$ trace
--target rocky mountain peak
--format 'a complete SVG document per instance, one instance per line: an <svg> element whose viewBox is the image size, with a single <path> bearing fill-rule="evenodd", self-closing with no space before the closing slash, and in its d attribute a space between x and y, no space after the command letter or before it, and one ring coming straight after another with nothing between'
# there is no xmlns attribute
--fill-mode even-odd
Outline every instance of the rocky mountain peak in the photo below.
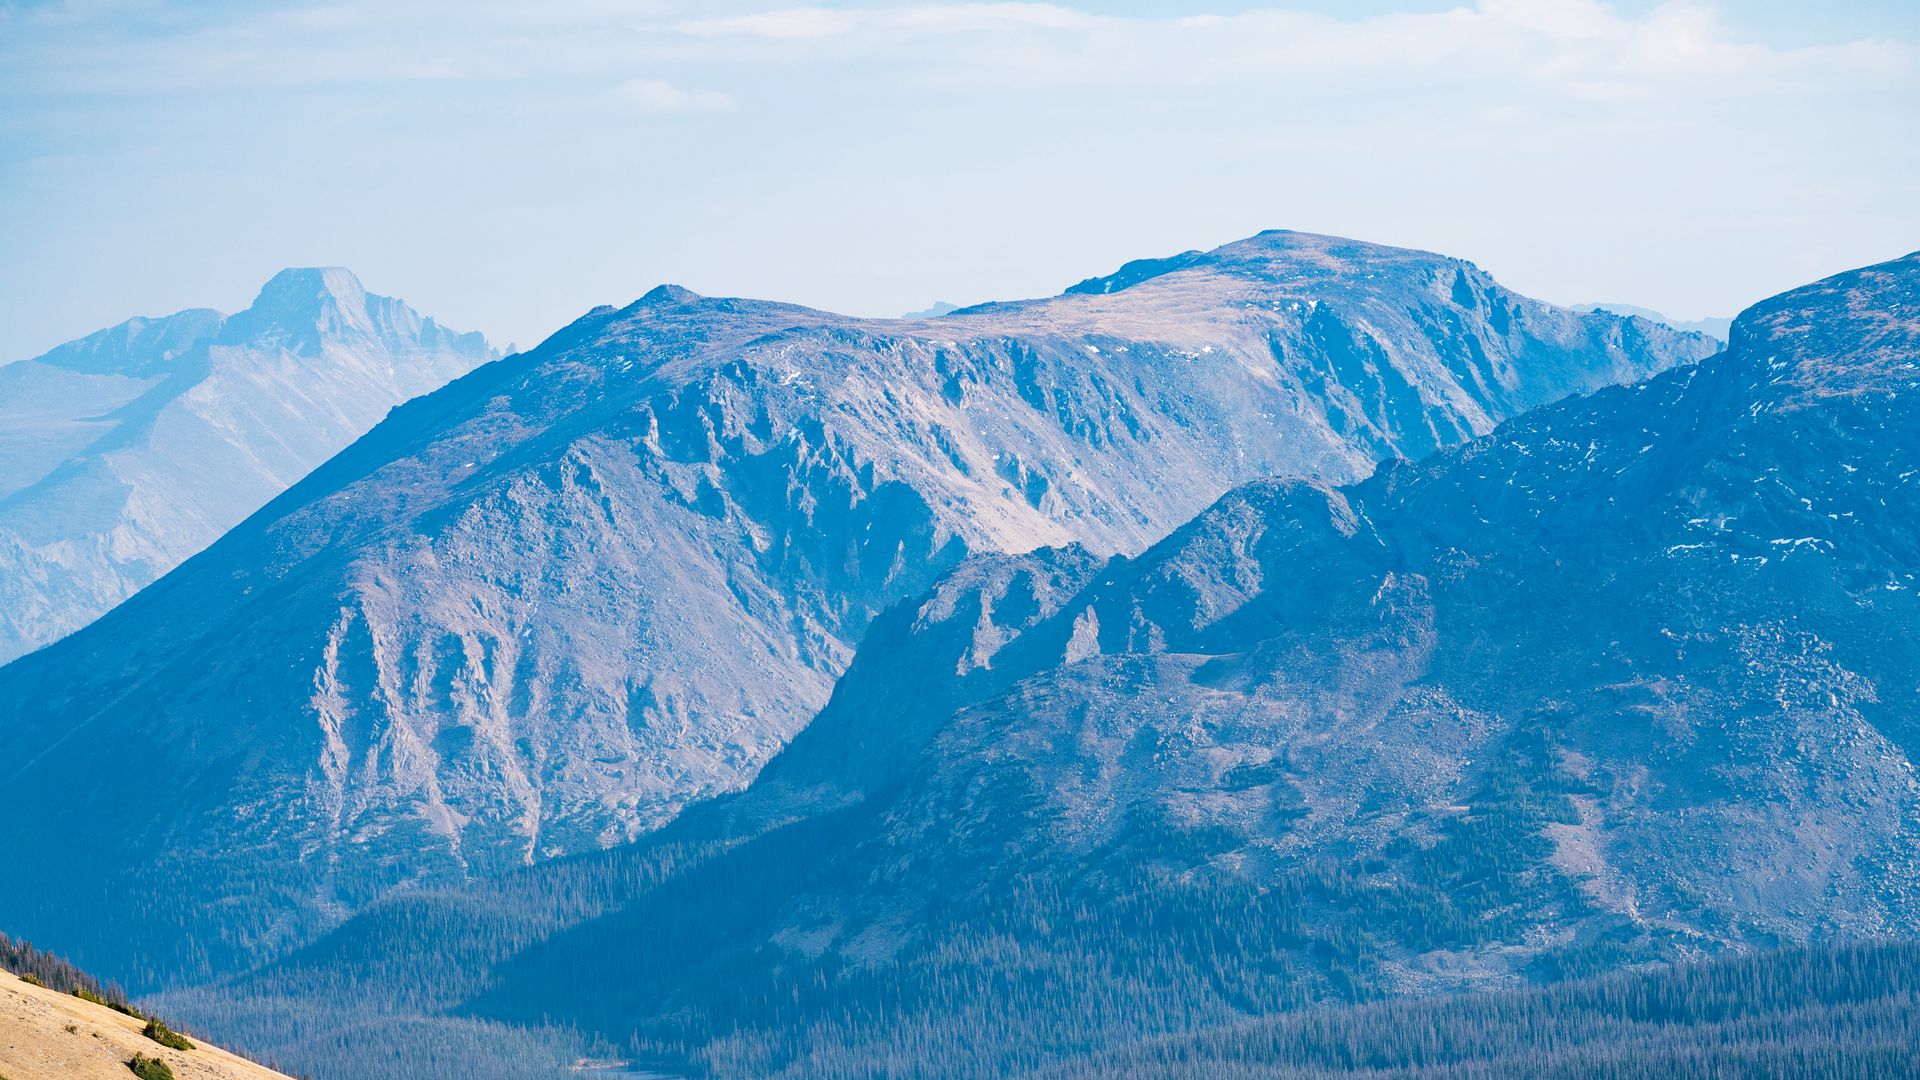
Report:
<svg viewBox="0 0 1920 1080"><path fill-rule="evenodd" d="M216 344L281 349L303 356L318 355L330 343L353 347L373 345L401 354L440 349L474 353L484 359L493 357L479 334L451 334L398 299L367 292L353 272L341 267L309 267L283 269L266 283L251 306L229 319Z"/></svg>
<svg viewBox="0 0 1920 1080"><path fill-rule="evenodd" d="M665 283L652 288L635 302L635 307L661 307L693 303L704 299L701 295L676 284Z"/></svg>
<svg viewBox="0 0 1920 1080"><path fill-rule="evenodd" d="M234 342L283 337L294 352L316 351L319 339L347 334L370 335L373 329L368 312L368 295L357 277L342 267L319 268L290 268L278 272L264 285L251 307L235 316L223 342Z"/></svg>
<svg viewBox="0 0 1920 1080"><path fill-rule="evenodd" d="M329 307L345 309L364 307L368 294L356 275L345 267L294 267L281 270L264 284L253 307L262 310L294 312L308 311L317 312Z"/></svg>
<svg viewBox="0 0 1920 1080"><path fill-rule="evenodd" d="M1206 251L1191 250L1168 257L1130 261L1111 275L1087 279L1065 290L1068 295L1111 294L1191 269L1283 285L1311 281L1377 278L1414 271L1411 281L1441 269L1470 273L1490 284L1491 280L1467 262L1423 251L1386 246L1339 237L1287 230L1271 230Z"/></svg>

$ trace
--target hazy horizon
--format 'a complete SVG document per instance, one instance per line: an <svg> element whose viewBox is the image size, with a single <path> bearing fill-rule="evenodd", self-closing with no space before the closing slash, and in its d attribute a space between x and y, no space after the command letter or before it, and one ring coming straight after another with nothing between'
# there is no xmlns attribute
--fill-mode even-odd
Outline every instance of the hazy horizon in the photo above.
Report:
<svg viewBox="0 0 1920 1080"><path fill-rule="evenodd" d="M1212 247L1273 227L1328 233L1470 259L1518 291L1559 303L1633 304L1683 320L1730 316L1751 302L1820 276L1920 249L1914 113L1920 98L1920 11L1894 3L1599 4L1589 0L1223 5L1200 17L1167 3L783 5L605 1L542 12L345 0L256 11L242 4L1 3L0 237L13 255L0 282L0 362L21 359L127 318L201 306L236 311L281 267L338 264L446 324L526 348L598 303L625 304L660 282L871 316L1052 293L1128 260Z"/></svg>

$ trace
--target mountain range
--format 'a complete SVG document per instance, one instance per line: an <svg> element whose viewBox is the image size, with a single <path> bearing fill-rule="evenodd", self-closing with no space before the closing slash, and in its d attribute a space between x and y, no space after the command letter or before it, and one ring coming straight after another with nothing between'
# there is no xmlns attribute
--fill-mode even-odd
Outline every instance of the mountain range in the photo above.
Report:
<svg viewBox="0 0 1920 1080"><path fill-rule="evenodd" d="M84 626L197 552L372 427L392 408L497 357L480 335L450 332L392 298L368 294L354 276L341 269L290 269L273 277L249 308L231 317L200 308L157 319L136 318L21 362L0 366L0 664Z"/></svg>
<svg viewBox="0 0 1920 1080"><path fill-rule="evenodd" d="M918 322L860 320L769 302L707 298L665 285L623 309L597 308L532 351L494 362L406 405L207 549L82 631L0 670L0 844L16 870L0 882L0 923L141 989L177 986L243 968L298 945L393 891L449 885L628 842L673 820L688 804L742 786L824 705L878 612L923 592L970 557L1080 544L1090 557L1139 553L1239 483L1275 475L1334 485L1366 477L1378 462L1461 443L1540 403L1646 377L1711 354L1715 343L1642 320L1571 312L1516 296L1459 259L1280 231L1210 251L1136 263L1045 300L985 305ZM985 650L1015 607L976 620Z"/></svg>
<svg viewBox="0 0 1920 1080"><path fill-rule="evenodd" d="M1910 960L1831 946L1920 935L1920 646L1916 646L1920 417L1920 253L1783 293L1741 314L1722 355L1526 413L1485 435L1346 483L1306 476L1243 483L1140 553L1105 555L1080 544L971 556L877 617L822 712L741 792L701 803L638 843L459 884L393 893L308 947L241 978L173 997L174 1007L294 1054L353 1041L386 1049L423 1036L476 1047L513 1031L556 1048L609 1047L646 1069L706 1075L1094 1075L1097 1061L1247 1064L1255 1046L1353 1065L1460 1061L1467 1032L1494 1030L1538 1052L1564 1047L1552 1026L1586 1024L1586 1047L1542 1074L1578 1075L1624 1014L1707 1024L1772 1008L1815 1009L1771 1021L1778 1068L1826 1060L1869 1071L1897 1057ZM1369 1027L1378 1058L1353 1058L1362 1029L1304 1006L1573 980L1661 961L1782 947L1814 950L1668 981L1567 983L1555 1006L1489 999L1375 1015L1427 1026L1417 1048ZM1689 1029L1675 1076L1707 1045L1759 1047L1753 1027ZM364 1058L341 1075L386 1075Z"/></svg>

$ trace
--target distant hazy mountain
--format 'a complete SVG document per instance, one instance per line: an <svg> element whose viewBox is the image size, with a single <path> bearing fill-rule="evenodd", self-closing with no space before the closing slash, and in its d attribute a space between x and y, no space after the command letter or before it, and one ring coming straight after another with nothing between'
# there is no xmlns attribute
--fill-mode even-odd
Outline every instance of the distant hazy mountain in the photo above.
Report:
<svg viewBox="0 0 1920 1080"><path fill-rule="evenodd" d="M934 318L959 310L959 306L943 301L937 301L927 309L905 313L901 318L912 320Z"/></svg>
<svg viewBox="0 0 1920 1080"><path fill-rule="evenodd" d="M376 424L392 406L442 385L492 357L480 335L447 332L396 300L367 294L351 274L339 269L286 270L269 281L252 307L228 319L211 310L191 310L160 319L134 319L29 360L0 367L0 663L84 626L196 552Z"/></svg>
<svg viewBox="0 0 1920 1080"><path fill-rule="evenodd" d="M873 321L661 287L624 309L599 308L529 353L494 364L410 405L204 553L91 628L0 671L0 695L16 712L1 734L0 843L18 871L0 878L0 919L121 977L149 984L295 940L405 881L452 880L624 842L671 819L689 801L744 784L824 702L874 613L920 591L969 554L1079 541L1100 552L1138 551L1239 482L1268 474L1350 482L1384 457L1423 455L1542 401L1642 377L1712 351L1712 342L1644 322L1573 313L1515 296L1457 259L1320 237L1274 232L1073 296L976 308L931 322ZM103 888L156 896L145 931L81 915ZM176 777L151 786L76 787L76 777ZM125 822L109 837L87 822Z"/></svg>
<svg viewBox="0 0 1920 1080"><path fill-rule="evenodd" d="M1618 315L1640 317L1684 331L1704 334L1723 342L1728 341L1732 320L1727 318L1712 318L1687 321L1673 319L1655 310L1626 304L1607 303L1576 305L1574 310L1584 312L1610 312Z"/></svg>
<svg viewBox="0 0 1920 1080"><path fill-rule="evenodd" d="M1756 305L1736 321L1730 351L1699 365L1533 412L1480 439L1341 488L1281 479L1241 486L1138 558L1104 559L1078 547L974 558L876 621L826 710L741 794L698 806L646 844L437 896L395 898L279 967L199 999L203 1014L266 1034L294 998L299 1011L542 1023L592 1034L707 1075L1006 1075L1063 1065L1113 1046L1151 1060L1159 1037L1222 1030L1181 1053L1257 1054L1265 1036L1234 1024L1317 1002L1558 978L1662 959L1814 940L1920 935L1920 483L1920 254L1830 279ZM1773 1000L1771 983L1725 1006L1674 1002L1671 1017L1734 1015ZM403 990L332 1000L345 972L379 971ZM1468 1003L1447 1022L1453 1039L1495 1016ZM1501 1029L1524 1048L1565 1050L1552 1035Z"/></svg>

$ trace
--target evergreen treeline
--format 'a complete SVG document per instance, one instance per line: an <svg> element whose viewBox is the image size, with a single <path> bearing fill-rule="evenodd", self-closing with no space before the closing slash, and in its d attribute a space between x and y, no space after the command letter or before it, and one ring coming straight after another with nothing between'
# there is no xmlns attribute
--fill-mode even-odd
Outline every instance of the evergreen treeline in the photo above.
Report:
<svg viewBox="0 0 1920 1080"><path fill-rule="evenodd" d="M1399 844L1365 860L1305 862L1258 883L1207 868L1238 840L1143 811L1109 847L1048 874L1017 852L1040 828L1046 805L1021 772L999 771L964 839L930 858L878 845L875 819L898 805L883 797L803 818L738 841L716 840L682 822L631 848L546 864L453 891L395 896L298 955L238 982L163 1003L244 1046L322 1074L371 1079L435 1074L450 1061L482 1061L489 1080L556 1077L573 1054L628 1058L666 1075L840 1077L1160 1074L1172 1076L1406 1073L1450 1078L1507 1075L1643 1075L1650 1061L1674 1077L1873 1072L1911 1030L1888 1000L1916 985L1914 953L1886 945L1870 965L1839 949L1750 961L1759 967L1565 981L1685 953L1682 943L1621 919L1531 955L1521 975L1555 990L1378 1003L1408 988L1415 957L1495 958L1538 915L1586 916L1580 884L1542 862L1543 829L1566 818L1582 782L1559 769L1548 729L1525 725L1487 762L1483 788L1426 843ZM1651 994L1639 1014L1617 1001Z"/></svg>
<svg viewBox="0 0 1920 1080"><path fill-rule="evenodd" d="M103 983L61 956L39 949L29 942L14 939L0 932L0 968L54 991L71 995L134 1018L148 1021L141 1034L160 1045L183 1051L196 1049L195 1044L164 1021L133 1005L120 987L112 983ZM137 1057L129 1066L136 1075L172 1076L163 1060ZM140 1061L148 1061L144 1072Z"/></svg>
<svg viewBox="0 0 1920 1080"><path fill-rule="evenodd" d="M102 983L60 956L38 949L28 941L17 941L0 932L0 967L22 978L31 978L47 988L85 998L130 1014L134 1013L124 992L116 985Z"/></svg>
<svg viewBox="0 0 1920 1080"><path fill-rule="evenodd" d="M909 1077L1023 1075L1055 1080L1132 1076L1180 1080L1319 1080L1327 1077L1420 1080L1491 1080L1516 1077L1579 1080L1721 1080L1813 1077L1860 1080L1917 1075L1920 1059L1920 942L1821 945L1591 977L1538 987L1319 1007L1285 1004L1258 1020L1230 1008L1193 1009L1192 985L1136 986L1132 1001L1110 993L1113 972L1069 972L1002 939L999 956L984 955L985 942L955 943L954 964L992 973L971 1001L943 997L938 1010L903 1016L885 987L868 986L880 1011L894 1013L883 1038L872 1024L877 1015L850 1010L805 1032L738 1027L689 1058L644 1038L623 1050L653 1076ZM353 1013L303 1020L289 1002L256 1001L253 1006L294 1027L316 1074L401 1079L434 1073L434 1063L486 1061L489 1080L559 1080L573 1054L613 1052L573 1033L453 1019L422 1020ZM994 997L1039 975L1051 986L1045 1011L1024 992ZM1069 1051L1061 1034L1099 1027L1103 1035ZM1126 1038L1125 1031L1144 1022L1169 1033L1151 1039Z"/></svg>
<svg viewBox="0 0 1920 1080"><path fill-rule="evenodd" d="M1523 973L1543 988L1425 999L1385 998L1405 988L1409 956L1483 953L1507 940L1518 908L1574 910L1584 902L1575 881L1542 872L1529 851L1544 824L1562 817L1573 781L1551 766L1551 745L1526 728L1508 743L1471 807L1431 842L1373 862L1310 865L1257 886L1230 876L1186 873L1221 842L1150 815L1121 830L1126 845L1095 860L1101 872L1035 877L985 854L1032 831L1033 792L999 791L969 863L875 864L859 852L884 799L814 816L736 844L697 840L678 827L631 848L539 866L457 892L396 896L315 946L245 980L163 1003L250 1048L325 1076L400 1078L435 1074L451 1061L484 1061L487 1080L559 1078L574 1055L627 1058L669 1077L843 1077L1057 1075L1249 1076L1386 1075L1466 1080L1498 1076L1877 1076L1919 1038L1910 1014L1920 982L1920 944L1830 946L1622 976L1589 974L1681 954L1682 944L1629 927L1547 951ZM804 938L775 932L855 915L864 920L863 947L809 951ZM850 895L864 906L796 917L813 898Z"/></svg>
<svg viewBox="0 0 1920 1080"><path fill-rule="evenodd" d="M1046 1071L1049 1080L1086 1080L1105 1076L1293 1078L1365 1075L1451 1080L1509 1077L1689 1080L1815 1076L1832 1080L1910 1076L1920 1072L1920 943L1898 942L1807 947L1639 972L1618 973L1550 986L1310 1011L1143 1043Z"/></svg>

